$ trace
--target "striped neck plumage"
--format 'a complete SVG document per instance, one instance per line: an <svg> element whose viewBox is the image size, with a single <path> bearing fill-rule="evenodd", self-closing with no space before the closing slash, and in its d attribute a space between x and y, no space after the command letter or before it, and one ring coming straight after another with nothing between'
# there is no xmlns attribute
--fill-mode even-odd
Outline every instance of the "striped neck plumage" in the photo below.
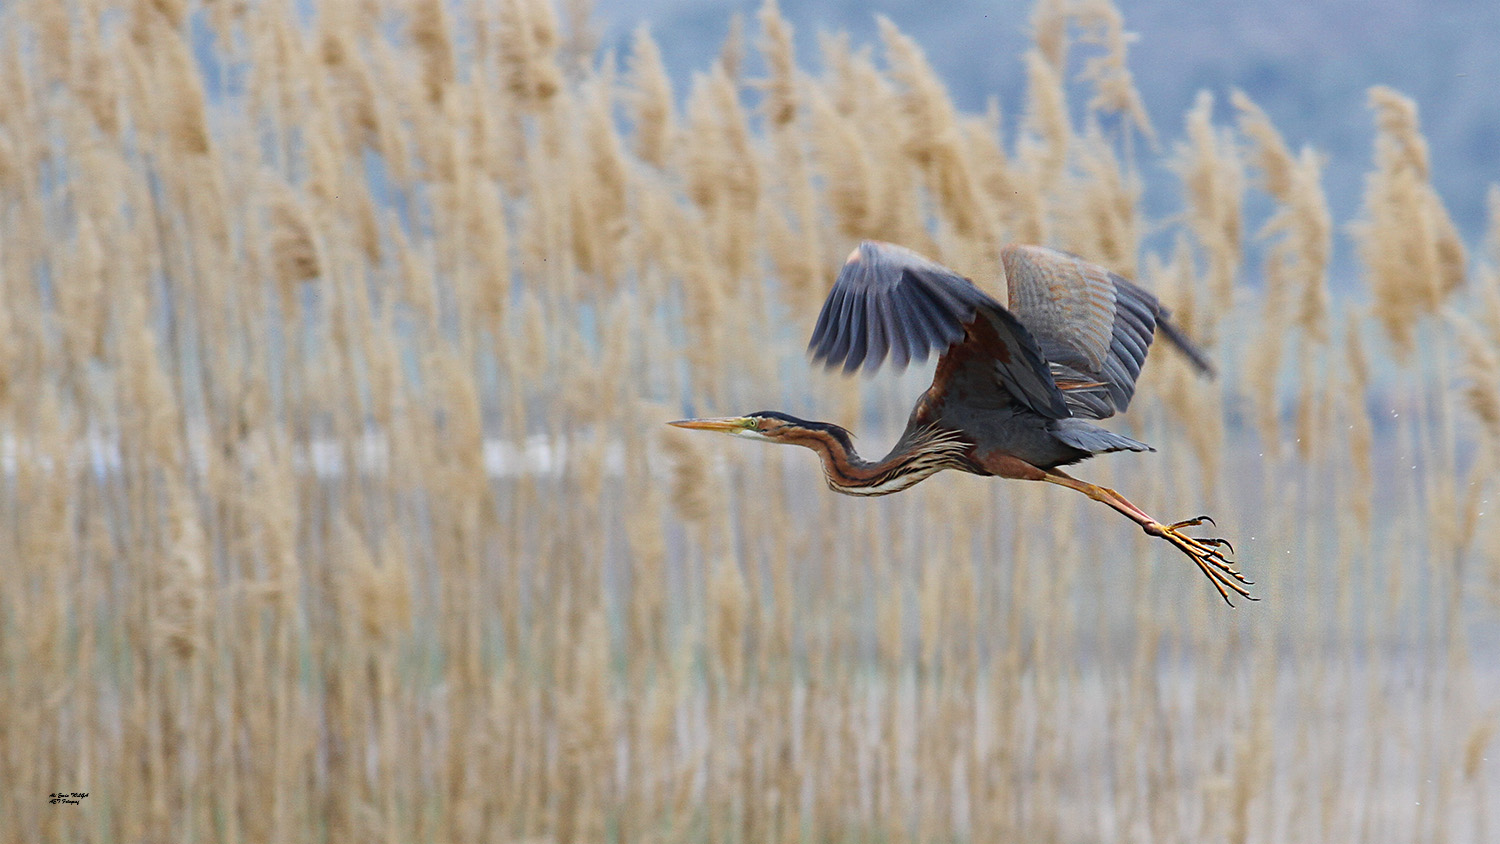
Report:
<svg viewBox="0 0 1500 844"><path fill-rule="evenodd" d="M848 439L827 431L815 430L806 432L797 442L819 452L826 481L830 489L845 494L859 496L874 496L894 493L908 488L943 469L963 467L968 445L953 433L929 428L905 434L886 458L875 462L866 461L856 453Z"/></svg>

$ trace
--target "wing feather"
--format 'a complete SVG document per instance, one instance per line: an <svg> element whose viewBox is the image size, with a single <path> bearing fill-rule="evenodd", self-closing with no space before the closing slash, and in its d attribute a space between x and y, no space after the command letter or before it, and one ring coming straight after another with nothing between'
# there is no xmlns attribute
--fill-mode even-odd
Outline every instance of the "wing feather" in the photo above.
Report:
<svg viewBox="0 0 1500 844"><path fill-rule="evenodd" d="M1073 255L1039 246L1012 245L1001 251L1006 273L1011 313L1037 338L1056 374L1061 367L1084 378L1104 381L1105 391L1069 391L1066 396L1075 415L1101 419L1128 408L1157 327L1203 371L1212 372L1205 357L1167 319L1169 313L1152 294L1122 277Z"/></svg>
<svg viewBox="0 0 1500 844"><path fill-rule="evenodd" d="M884 338L890 347L892 365L899 370L907 365L909 358L909 350L914 344L906 321L901 318L901 311L898 303L891 302L888 297L884 297L884 306L878 310Z"/></svg>
<svg viewBox="0 0 1500 844"><path fill-rule="evenodd" d="M854 305L850 310L849 316L848 349L844 367L848 371L857 370L867 357L867 345L870 339L868 328L870 322L867 318L870 310L868 291L854 291L848 297Z"/></svg>
<svg viewBox="0 0 1500 844"><path fill-rule="evenodd" d="M954 346L966 347L966 367L983 363L997 387L1031 410L1055 419L1071 415L1062 393L1057 387L1041 347L1021 321L964 277L903 247L866 240L852 253L841 270L817 320L808 348L812 357L830 367L841 366L845 372L876 369L889 357L893 366L903 368L910 360L922 361L934 350L946 355Z"/></svg>
<svg viewBox="0 0 1500 844"><path fill-rule="evenodd" d="M923 325L932 341L932 348L944 347L961 338L962 334L961 326L954 326L951 317L955 312L940 294L936 294L924 286L915 283L906 292L906 300L916 315L919 323ZM967 314L972 319L972 311ZM957 313L966 313L959 309Z"/></svg>
<svg viewBox="0 0 1500 844"><path fill-rule="evenodd" d="M849 295L847 290L835 289L825 304L824 313L831 315L827 322L830 327L844 324L849 321ZM850 339L847 333L838 334L830 333L828 354L841 360L847 356Z"/></svg>
<svg viewBox="0 0 1500 844"><path fill-rule="evenodd" d="M1149 339L1144 341L1132 326L1127 326L1117 333L1111 351L1119 357L1133 375L1138 375L1140 368L1140 363L1144 360L1149 343Z"/></svg>

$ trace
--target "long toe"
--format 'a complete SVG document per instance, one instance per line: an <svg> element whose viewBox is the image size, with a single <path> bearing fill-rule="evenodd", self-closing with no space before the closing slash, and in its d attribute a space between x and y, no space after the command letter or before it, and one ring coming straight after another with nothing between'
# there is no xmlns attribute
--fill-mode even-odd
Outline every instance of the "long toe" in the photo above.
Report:
<svg viewBox="0 0 1500 844"><path fill-rule="evenodd" d="M1233 607L1230 591L1248 600L1258 600L1245 588L1252 583L1239 572L1231 561L1218 548L1227 546L1233 554L1233 546L1226 540L1216 537L1201 538L1188 536L1180 531L1182 527L1202 523L1198 520L1189 520L1169 526L1158 526L1160 534L1190 558L1209 579L1226 603Z"/></svg>

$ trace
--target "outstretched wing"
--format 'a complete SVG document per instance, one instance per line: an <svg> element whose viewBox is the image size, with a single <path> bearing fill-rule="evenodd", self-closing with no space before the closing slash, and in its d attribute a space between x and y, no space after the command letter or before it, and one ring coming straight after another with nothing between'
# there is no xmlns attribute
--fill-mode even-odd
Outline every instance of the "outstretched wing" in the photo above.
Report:
<svg viewBox="0 0 1500 844"><path fill-rule="evenodd" d="M956 344L975 346L971 351L991 359L999 384L1024 406L1053 419L1071 415L1037 342L1010 312L964 277L906 248L883 242L865 241L847 259L820 314L808 348L814 359L830 367L841 366L847 374L862 366L873 371L890 355L894 366L900 370L911 360L923 361L931 351L943 352Z"/></svg>
<svg viewBox="0 0 1500 844"><path fill-rule="evenodd" d="M1212 372L1207 360L1167 319L1169 314L1154 295L1116 274L1073 255L1041 246L1011 245L1001 252L1007 279L1011 312L1034 335L1057 380L1087 386L1067 390L1066 398L1074 415L1101 420L1127 408L1157 327L1203 371Z"/></svg>

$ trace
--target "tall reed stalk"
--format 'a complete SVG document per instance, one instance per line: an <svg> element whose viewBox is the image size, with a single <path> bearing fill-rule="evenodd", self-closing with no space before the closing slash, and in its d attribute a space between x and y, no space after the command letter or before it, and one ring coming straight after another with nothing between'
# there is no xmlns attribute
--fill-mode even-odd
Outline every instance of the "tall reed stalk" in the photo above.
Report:
<svg viewBox="0 0 1500 844"><path fill-rule="evenodd" d="M1435 191L1414 102L1386 88L1370 92L1378 139L1355 236L1364 271L1330 295L1329 256L1348 228L1329 214L1317 151L1300 151L1242 94L1222 124L1205 93L1173 141L1152 127L1129 72L1124 21L1108 0L1038 2L1023 106L969 115L954 105L917 43L883 20L873 46L832 33L807 57L773 1L682 91L647 28L619 55L597 53L585 3L509 0L217 3L35 0L0 13L0 841L1489 841L1495 836L1500 627L1500 198L1486 260L1472 261ZM1211 348L1223 376L1203 382L1169 354L1153 356L1125 429L1162 451L1098 459L1079 471L1163 513L1215 512L1265 602L1228 611L1183 561L1094 503L1056 490L948 474L879 501L833 496L805 453L694 438L660 424L678 416L778 407L855 427L873 452L893 438L924 375L853 381L809 370L801 346L842 255L862 236L902 241L1003 292L996 256L1006 241L1050 242L1140 278ZM1155 156L1171 162L1183 190L1169 253L1147 248L1140 196ZM78 807L47 802L57 790L89 792ZM1268 197L1270 217L1251 219L1249 193Z"/></svg>

